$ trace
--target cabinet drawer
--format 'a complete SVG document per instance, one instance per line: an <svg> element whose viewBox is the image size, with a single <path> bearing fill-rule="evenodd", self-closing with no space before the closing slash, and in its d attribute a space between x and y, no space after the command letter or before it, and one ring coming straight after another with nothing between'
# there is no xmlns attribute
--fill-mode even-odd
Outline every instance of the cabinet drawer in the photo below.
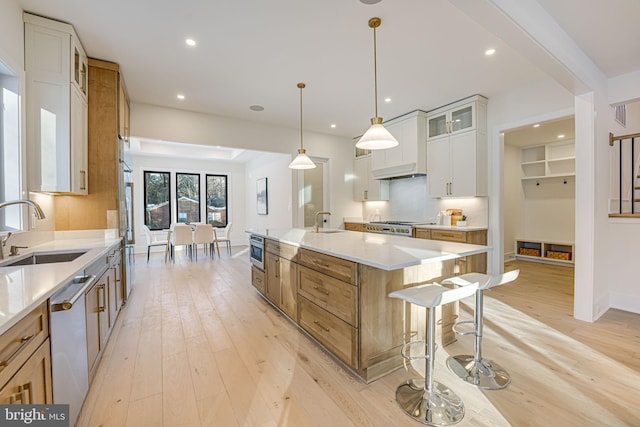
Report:
<svg viewBox="0 0 640 427"><path fill-rule="evenodd" d="M356 329L311 302L303 297L301 297L298 302L299 312L299 325L341 360L354 369L358 369L357 362L357 340Z"/></svg>
<svg viewBox="0 0 640 427"><path fill-rule="evenodd" d="M414 237L416 238L427 239L431 239L431 231L432 230L428 229L415 228L414 231Z"/></svg>
<svg viewBox="0 0 640 427"><path fill-rule="evenodd" d="M51 363L50 348L50 341L47 339L28 359L9 381L0 388L0 404L52 404L52 397Z"/></svg>
<svg viewBox="0 0 640 427"><path fill-rule="evenodd" d="M47 337L49 332L48 321L48 304L45 302L28 314L10 329L0 336L0 361L5 363L0 363L0 387L7 382L34 352Z"/></svg>
<svg viewBox="0 0 640 427"><path fill-rule="evenodd" d="M282 243L278 241L270 239L265 239L265 246L266 252L268 252L286 259L295 261L299 248L288 244Z"/></svg>
<svg viewBox="0 0 640 427"><path fill-rule="evenodd" d="M265 275L264 271L260 270L257 267L253 266L251 268L251 283L260 293L264 295L266 291L266 284Z"/></svg>
<svg viewBox="0 0 640 427"><path fill-rule="evenodd" d="M353 326L357 326L357 288L351 285L313 270L303 267L299 267L299 293L311 301Z"/></svg>
<svg viewBox="0 0 640 427"><path fill-rule="evenodd" d="M345 223L344 226L345 230L354 231L364 232L365 231L365 227L364 224L358 223Z"/></svg>
<svg viewBox="0 0 640 427"><path fill-rule="evenodd" d="M466 232L458 231L431 230L431 240L439 240L466 243Z"/></svg>
<svg viewBox="0 0 640 427"><path fill-rule="evenodd" d="M298 258L297 262L310 268L354 285L356 284L356 264L352 262L342 259L303 249L299 249Z"/></svg>

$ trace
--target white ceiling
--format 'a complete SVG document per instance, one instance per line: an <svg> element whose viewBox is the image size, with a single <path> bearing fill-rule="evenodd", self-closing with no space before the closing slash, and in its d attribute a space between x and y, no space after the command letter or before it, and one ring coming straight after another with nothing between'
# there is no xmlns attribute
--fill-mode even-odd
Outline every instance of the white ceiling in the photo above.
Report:
<svg viewBox="0 0 640 427"><path fill-rule="evenodd" d="M575 139L575 122L573 117L539 123L532 125L528 125L521 128L511 130L504 133L504 144L519 147L524 147L540 145L556 142L566 141ZM533 125L539 125L536 127ZM561 138L559 135L563 135Z"/></svg>
<svg viewBox="0 0 640 427"><path fill-rule="evenodd" d="M364 133L374 112L373 79L373 33L366 23L373 16L382 17L382 26L377 30L380 115L389 119L415 109L429 110L478 92L489 98L544 78L541 71L446 0L386 0L374 5L366 5L357 0L244 0L134 0L17 0L26 11L73 23L89 56L116 62L121 65L132 102L153 104L299 128L299 91L295 84L304 81L304 129L351 137ZM608 76L640 68L639 39L629 27L615 28L612 24L639 17L637 0L538 0L559 21ZM184 42L187 37L195 39L198 45L191 49ZM248 108L256 103L265 107L263 112L254 112ZM486 57L483 52L490 47L498 51L493 57ZM619 38L625 42L613 50L608 47ZM178 92L187 96L183 102L176 99ZM382 101L385 97L393 98L389 104Z"/></svg>

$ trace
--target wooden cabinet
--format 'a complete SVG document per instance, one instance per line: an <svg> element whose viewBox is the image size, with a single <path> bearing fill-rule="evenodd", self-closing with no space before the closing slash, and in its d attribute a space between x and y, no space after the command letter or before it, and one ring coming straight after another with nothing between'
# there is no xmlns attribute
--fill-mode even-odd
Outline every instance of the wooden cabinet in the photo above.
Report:
<svg viewBox="0 0 640 427"><path fill-rule="evenodd" d="M0 404L49 404L53 403L52 399L51 364L50 342L48 337L29 358L26 362L4 386L0 390Z"/></svg>
<svg viewBox="0 0 640 427"><path fill-rule="evenodd" d="M48 404L52 402L51 365L49 340L48 309L47 303L43 303L0 336L0 400L0 404Z"/></svg>
<svg viewBox="0 0 640 427"><path fill-rule="evenodd" d="M316 305L322 308L337 317L353 326L357 326L358 315L357 304L357 287L300 265L299 270L299 294Z"/></svg>
<svg viewBox="0 0 640 427"><path fill-rule="evenodd" d="M252 265L251 268L251 280L252 286L262 294L265 295L266 293L266 280L264 271L263 271Z"/></svg>
<svg viewBox="0 0 640 427"><path fill-rule="evenodd" d="M413 237L418 238L427 239L431 239L431 229L414 228L413 233L414 233Z"/></svg>
<svg viewBox="0 0 640 427"><path fill-rule="evenodd" d="M367 156L361 156L354 159L354 201L385 201L389 200L389 187L390 185L388 180L377 180L372 178L371 171L371 164L372 160L371 155Z"/></svg>
<svg viewBox="0 0 640 427"><path fill-rule="evenodd" d="M364 232L365 230L365 224L361 223L349 223L345 222L344 225L345 230L352 231Z"/></svg>
<svg viewBox="0 0 640 427"><path fill-rule="evenodd" d="M301 248L298 253L297 262L302 265L353 285L356 285L356 276L357 264L347 260L327 255Z"/></svg>
<svg viewBox="0 0 640 427"><path fill-rule="evenodd" d="M486 98L478 95L455 103L429 113L427 117L428 127L427 158L428 181L429 193L432 197L462 197L483 196L487 195L487 174L488 162L486 126Z"/></svg>
<svg viewBox="0 0 640 427"><path fill-rule="evenodd" d="M128 139L129 115L129 102L119 64L89 58L88 63L89 72L88 77L88 160L89 164L88 181L90 191L86 197L65 196L55 197L55 214L56 230L83 230L124 228L124 209L118 202L119 198L119 149L118 134L124 131Z"/></svg>
<svg viewBox="0 0 640 427"><path fill-rule="evenodd" d="M376 179L383 179L418 174L423 174L427 173L426 118L426 112L417 110L384 123L385 127L399 142L398 146L383 150L373 150L371 168L372 177Z"/></svg>
<svg viewBox="0 0 640 427"><path fill-rule="evenodd" d="M26 122L28 187L32 191L88 195L88 140L87 125L88 115L87 104L88 76L87 57L72 26L68 24L34 15L24 12L25 34L26 107Z"/></svg>
<svg viewBox="0 0 640 427"><path fill-rule="evenodd" d="M297 265L293 261L297 256L297 248L269 239L265 239L265 253L266 287L264 294L273 304L284 312L289 317L297 320Z"/></svg>
<svg viewBox="0 0 640 427"><path fill-rule="evenodd" d="M460 231L456 230L452 230L430 229L430 237L420 237L437 240L483 245L487 245L487 230ZM486 273L487 267L487 254L481 254L464 257L456 259L456 267L455 274L464 274L468 272L475 272Z"/></svg>

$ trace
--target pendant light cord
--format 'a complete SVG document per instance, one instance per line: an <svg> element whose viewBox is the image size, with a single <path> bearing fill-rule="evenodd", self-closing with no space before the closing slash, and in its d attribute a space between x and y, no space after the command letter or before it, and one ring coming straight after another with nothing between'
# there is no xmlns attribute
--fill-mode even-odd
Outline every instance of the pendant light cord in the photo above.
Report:
<svg viewBox="0 0 640 427"><path fill-rule="evenodd" d="M377 53L376 32L376 28L374 25L373 29L374 51L374 82L375 104L375 116L377 119L378 115L378 97L377 74Z"/></svg>
<svg viewBox="0 0 640 427"><path fill-rule="evenodd" d="M303 121L302 116L303 112L302 103L302 91L304 86L298 85L300 89L300 134L301 150L303 147Z"/></svg>

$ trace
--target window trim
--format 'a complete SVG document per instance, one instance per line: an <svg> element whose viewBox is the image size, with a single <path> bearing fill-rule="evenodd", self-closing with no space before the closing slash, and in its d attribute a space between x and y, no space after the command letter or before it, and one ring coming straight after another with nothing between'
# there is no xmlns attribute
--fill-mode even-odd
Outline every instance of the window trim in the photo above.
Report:
<svg viewBox="0 0 640 427"><path fill-rule="evenodd" d="M164 228L151 227L148 223L147 208L147 174L163 174L168 175L168 181L169 195L168 199L169 207L169 227L173 222L173 210L171 194L171 178L172 172L162 171L144 170L143 168L143 189L144 193L143 206L144 210L143 215L144 215L144 219L143 223L151 230L163 230Z"/></svg>
<svg viewBox="0 0 640 427"><path fill-rule="evenodd" d="M201 173L176 172L175 175L176 179L175 186L176 212L176 223L180 223L179 213L179 199L180 197L178 189L178 176L181 175L192 176L196 176L198 180L198 198L197 196L198 204L197 214L198 216L197 221L184 221L187 222L201 222L201 215L202 203L201 199L202 194L201 187Z"/></svg>
<svg viewBox="0 0 640 427"><path fill-rule="evenodd" d="M208 194L208 177L224 177L225 181L225 196L224 194L225 200L226 210L225 221L223 227L227 226L229 222L229 200L228 196L229 178L228 174L210 174L206 173L205 176L205 205L204 203L205 219L208 224L207 216L208 202L207 198Z"/></svg>

